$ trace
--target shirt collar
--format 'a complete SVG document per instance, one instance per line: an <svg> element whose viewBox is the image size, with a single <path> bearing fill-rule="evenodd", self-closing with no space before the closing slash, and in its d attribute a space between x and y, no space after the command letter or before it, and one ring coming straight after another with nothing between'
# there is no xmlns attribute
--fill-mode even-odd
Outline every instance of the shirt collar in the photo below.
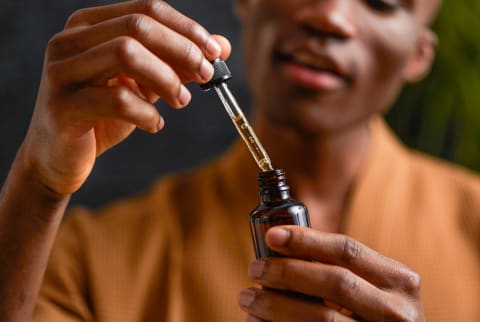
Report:
<svg viewBox="0 0 480 322"><path fill-rule="evenodd" d="M344 232L348 234L357 234L366 235L378 219L374 215L385 202L389 189L393 184L391 179L400 175L399 169L404 162L405 149L380 116L371 118L369 125L372 136L372 142L366 162L355 183L352 188L345 216ZM238 139L219 160L220 174L223 186L226 190L227 202L229 203L234 214L245 218L249 213L259 202L257 178L259 170L243 141Z"/></svg>

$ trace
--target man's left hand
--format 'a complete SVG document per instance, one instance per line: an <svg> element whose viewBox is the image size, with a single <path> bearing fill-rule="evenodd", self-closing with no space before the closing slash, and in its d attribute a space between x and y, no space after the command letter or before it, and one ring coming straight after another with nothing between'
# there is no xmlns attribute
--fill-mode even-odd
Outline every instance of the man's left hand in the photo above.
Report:
<svg viewBox="0 0 480 322"><path fill-rule="evenodd" d="M269 247L287 257L265 258L252 262L249 268L249 275L263 288L250 288L241 292L239 302L242 309L248 313L248 321L270 321L274 322L315 321L424 321L423 309L420 297L420 276L404 265L390 258L385 257L348 236L320 232L309 228L293 226L272 227L267 233L266 240Z"/></svg>

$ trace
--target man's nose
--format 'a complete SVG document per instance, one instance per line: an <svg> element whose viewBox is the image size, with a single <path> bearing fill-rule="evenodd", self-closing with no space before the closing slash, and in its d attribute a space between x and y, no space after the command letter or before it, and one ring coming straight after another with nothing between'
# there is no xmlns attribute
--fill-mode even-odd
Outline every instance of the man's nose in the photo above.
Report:
<svg viewBox="0 0 480 322"><path fill-rule="evenodd" d="M357 28L355 23L353 3L356 1L348 0L306 0L298 9L297 13L295 15L295 20L310 32L317 34L321 36L342 39L352 38L357 32Z"/></svg>

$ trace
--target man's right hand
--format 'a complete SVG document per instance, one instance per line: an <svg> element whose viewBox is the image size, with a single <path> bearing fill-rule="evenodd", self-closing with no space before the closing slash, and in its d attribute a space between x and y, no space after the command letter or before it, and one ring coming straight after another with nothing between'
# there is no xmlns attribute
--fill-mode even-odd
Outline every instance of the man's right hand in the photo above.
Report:
<svg viewBox="0 0 480 322"><path fill-rule="evenodd" d="M0 193L0 290L0 320L12 322L30 321L52 245L71 194L80 188L92 170L96 157L125 139L136 127L149 132L158 132L163 126L163 120L153 104L161 98L174 108L184 107L190 100L190 94L183 84L192 81L203 84L213 76L213 66L208 62L220 56L226 59L230 52L230 45L224 37L213 37L200 25L179 13L161 0L138 0L100 7L79 10L70 17L64 30L52 38L47 48L40 88L30 127Z"/></svg>
<svg viewBox="0 0 480 322"><path fill-rule="evenodd" d="M224 37L211 36L202 26L181 14L162 0L139 0L79 10L70 17L64 30L53 37L47 47L44 68L34 114L26 137L20 150L22 162L32 173L38 182L59 195L69 195L79 189L92 170L96 157L125 139L136 127L154 134L163 127L163 119L153 104L160 98L176 109L189 104L191 96L183 84L189 82L205 83L213 76L213 69L209 61L220 56L226 59L230 53L230 45Z"/></svg>

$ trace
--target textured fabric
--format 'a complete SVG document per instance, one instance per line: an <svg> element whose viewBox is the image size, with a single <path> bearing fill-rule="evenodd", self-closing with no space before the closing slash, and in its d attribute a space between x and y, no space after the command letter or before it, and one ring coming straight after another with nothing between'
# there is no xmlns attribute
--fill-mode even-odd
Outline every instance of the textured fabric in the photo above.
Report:
<svg viewBox="0 0 480 322"><path fill-rule="evenodd" d="M257 170L246 149L240 142L224 155L201 169L162 179L147 193L113 203L92 213L84 209L75 209L65 222L55 244L35 314L35 322L60 322L81 321L116 322L245 321L245 316L237 306L237 296L241 289L253 285L246 276L247 265L254 258L248 223L248 215L258 202L256 178ZM371 127L374 140L367 164L352 192L344 229L345 233L386 255L405 263L421 274L424 303L427 321L480 321L480 180L465 170L406 149L398 142L380 120L372 120Z"/></svg>

